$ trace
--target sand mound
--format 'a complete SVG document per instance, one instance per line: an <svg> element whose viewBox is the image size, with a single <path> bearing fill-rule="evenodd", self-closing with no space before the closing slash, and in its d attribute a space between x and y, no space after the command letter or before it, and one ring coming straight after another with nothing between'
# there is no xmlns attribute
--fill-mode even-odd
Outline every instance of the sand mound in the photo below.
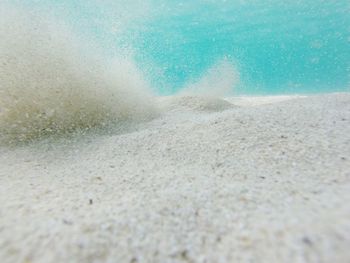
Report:
<svg viewBox="0 0 350 263"><path fill-rule="evenodd" d="M234 107L236 107L229 102L223 99L216 97L209 96L191 95L184 95L180 96L176 96L165 98L167 97L159 99L160 102L164 111L183 111L204 112L218 112L229 109Z"/></svg>

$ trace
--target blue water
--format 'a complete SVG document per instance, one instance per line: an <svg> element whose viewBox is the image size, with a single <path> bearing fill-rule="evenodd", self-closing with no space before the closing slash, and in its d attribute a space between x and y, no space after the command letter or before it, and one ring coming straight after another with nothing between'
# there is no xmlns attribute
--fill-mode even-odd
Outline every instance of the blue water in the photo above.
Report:
<svg viewBox="0 0 350 263"><path fill-rule="evenodd" d="M350 91L350 0L249 0L185 0L139 1L57 0L26 0L21 2L32 8L42 8L51 15L66 21L80 34L92 41L103 50L107 56L124 49L130 52L158 94L173 94L192 82L203 77L208 69L224 58L234 64L240 76L240 83L231 89L234 94L244 94L251 95Z"/></svg>

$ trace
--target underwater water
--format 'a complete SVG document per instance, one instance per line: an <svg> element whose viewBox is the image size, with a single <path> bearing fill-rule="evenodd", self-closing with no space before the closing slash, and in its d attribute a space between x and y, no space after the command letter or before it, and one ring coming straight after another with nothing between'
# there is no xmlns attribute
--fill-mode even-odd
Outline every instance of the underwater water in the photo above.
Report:
<svg viewBox="0 0 350 263"><path fill-rule="evenodd" d="M350 79L350 2L346 0L284 0L259 0L194 0L188 1L176 0L154 1L94 1L90 0L62 1L44 0L40 1L26 0L27 6L45 8L54 15L73 25L77 31L91 38L107 52L113 52L116 46L126 46L131 49L140 67L151 81L155 90L161 94L171 94L206 74L207 70L223 59L229 59L239 72L240 82L235 88L235 93L244 94L315 93L348 90Z"/></svg>
<svg viewBox="0 0 350 263"><path fill-rule="evenodd" d="M236 93L253 94L308 93L334 91L345 89L349 87L350 65L350 2L341 0L332 1L312 0L297 1L293 0L243 1L234 0L220 1L207 1L167 1L165 12L147 23L136 44L149 59L162 67L169 83L173 83L172 88L173 92L184 85L188 80L202 75L205 70L221 58L226 57L233 61L240 74L241 82L240 86L235 88Z"/></svg>
<svg viewBox="0 0 350 263"><path fill-rule="evenodd" d="M109 56L124 49L131 53L140 68L151 82L154 90L157 94L172 94L203 78L211 68L225 60L230 62L236 68L232 73L239 77L239 81L233 81L232 94L248 94L248 95L328 92L349 90L350 82L350 2L346 0L264 0L192 0L188 1L176 0L153 1L153 0L108 1L90 0L61 1L47 0L26 0L17 2L31 9L43 10L50 16L64 21L75 29L77 33L91 40Z"/></svg>
<svg viewBox="0 0 350 263"><path fill-rule="evenodd" d="M0 0L0 134L4 141L25 141L51 134L63 134L78 131L84 132L97 127L111 127L129 121L144 121L160 114L154 95L193 94L216 96L295 94L350 91L350 4L349 0L325 1L318 0L298 1L216 0L166 1L144 0Z"/></svg>

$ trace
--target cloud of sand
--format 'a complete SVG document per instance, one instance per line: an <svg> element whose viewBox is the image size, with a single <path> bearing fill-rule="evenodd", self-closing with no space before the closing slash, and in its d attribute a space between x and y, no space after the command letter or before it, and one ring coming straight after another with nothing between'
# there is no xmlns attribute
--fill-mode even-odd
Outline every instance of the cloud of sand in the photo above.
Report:
<svg viewBox="0 0 350 263"><path fill-rule="evenodd" d="M0 13L0 132L2 139L14 141L23 141L39 137L47 134L71 132L77 130L85 130L98 126L102 126L126 120L137 120L147 118L155 113L147 83L131 59L123 56L107 62L96 54L74 36L65 26L59 25L44 15L20 8L1 4Z"/></svg>
<svg viewBox="0 0 350 263"><path fill-rule="evenodd" d="M200 79L189 84L180 92L180 95L195 95L211 97L221 97L226 96L231 94L235 87L239 82L240 78L238 70L232 62L226 58L223 58L216 63L203 74Z"/></svg>

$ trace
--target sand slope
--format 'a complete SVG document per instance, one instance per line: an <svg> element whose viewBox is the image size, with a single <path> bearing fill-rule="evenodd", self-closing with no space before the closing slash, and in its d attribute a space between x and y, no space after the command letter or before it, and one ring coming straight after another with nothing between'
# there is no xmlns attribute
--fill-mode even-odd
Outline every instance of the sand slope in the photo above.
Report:
<svg viewBox="0 0 350 263"><path fill-rule="evenodd" d="M256 98L230 98L226 101L195 98L161 98L159 102L164 111L163 115L149 122L131 126L109 134L89 135L79 139L50 139L14 148L0 147L0 262L234 262L350 262L350 94L343 93L303 98L260 99Z"/></svg>

